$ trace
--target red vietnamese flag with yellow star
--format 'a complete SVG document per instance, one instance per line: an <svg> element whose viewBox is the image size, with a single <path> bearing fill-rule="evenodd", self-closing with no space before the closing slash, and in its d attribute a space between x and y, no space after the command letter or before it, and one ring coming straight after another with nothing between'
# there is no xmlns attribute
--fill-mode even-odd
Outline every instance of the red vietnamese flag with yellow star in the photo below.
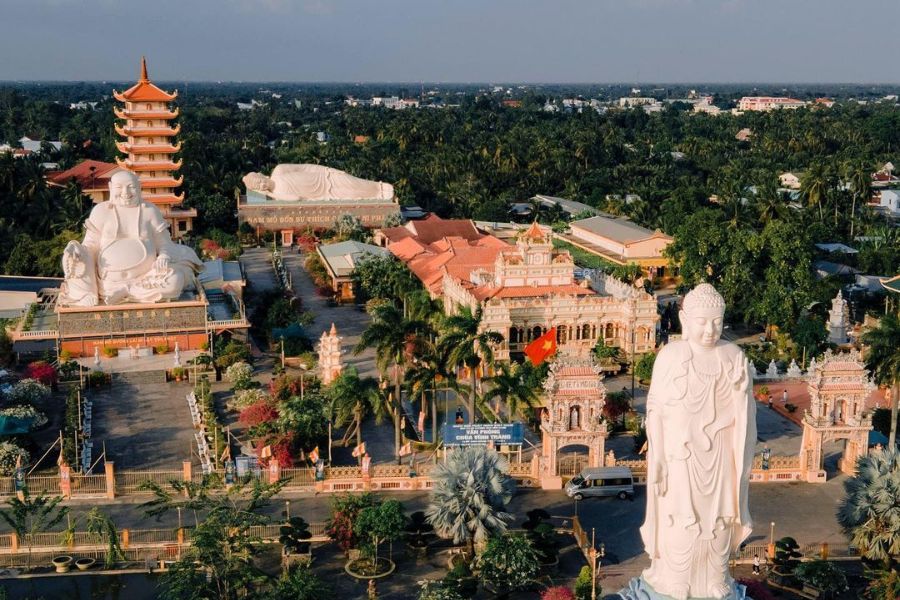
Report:
<svg viewBox="0 0 900 600"><path fill-rule="evenodd" d="M555 353L557 349L556 336L556 329L555 326L526 346L525 351L526 356L530 359L534 366L538 366L550 356Z"/></svg>

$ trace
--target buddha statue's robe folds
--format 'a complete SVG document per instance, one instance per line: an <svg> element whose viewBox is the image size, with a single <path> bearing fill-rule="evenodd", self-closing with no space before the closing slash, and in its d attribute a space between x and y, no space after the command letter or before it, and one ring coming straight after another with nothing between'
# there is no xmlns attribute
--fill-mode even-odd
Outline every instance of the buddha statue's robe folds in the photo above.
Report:
<svg viewBox="0 0 900 600"><path fill-rule="evenodd" d="M191 248L173 243L168 230L168 224L157 207L141 199L138 178L131 173L121 172L114 175L110 183L111 199L94 207L85 223L85 236L82 242L70 242L63 254L63 267L65 278L59 301L64 306L93 306L101 302L108 305L130 302L151 303L179 298L184 290L193 285L195 275L202 267L202 263Z"/></svg>
<svg viewBox="0 0 900 600"><path fill-rule="evenodd" d="M752 527L748 501L749 482L756 439L755 409L749 363L738 346L719 340L724 302L720 307L682 311L685 340L666 344L656 357L647 401L648 473L646 517L640 532L652 565L625 590L618 592L622 598L744 598L744 589L728 575L729 556L750 534ZM711 294L719 295L707 284L703 284Z"/></svg>

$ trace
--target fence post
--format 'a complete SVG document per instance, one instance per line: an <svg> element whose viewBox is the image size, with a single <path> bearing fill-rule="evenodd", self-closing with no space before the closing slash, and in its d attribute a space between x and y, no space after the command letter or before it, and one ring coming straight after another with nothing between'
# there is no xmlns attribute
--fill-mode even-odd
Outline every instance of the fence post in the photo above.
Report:
<svg viewBox="0 0 900 600"><path fill-rule="evenodd" d="M178 528L176 541L179 546L184 544L184 529L182 528Z"/></svg>
<svg viewBox="0 0 900 600"><path fill-rule="evenodd" d="M106 499L115 499L115 486L114 463L113 461L106 461L104 465L105 469Z"/></svg>
<svg viewBox="0 0 900 600"><path fill-rule="evenodd" d="M10 535L11 543L11 550L14 552L18 551L19 547L19 542L18 537L16 533L12 533L8 535Z"/></svg>
<svg viewBox="0 0 900 600"><path fill-rule="evenodd" d="M192 465L191 461L187 460L183 462L183 478L184 482L188 483L192 481Z"/></svg>
<svg viewBox="0 0 900 600"><path fill-rule="evenodd" d="M123 549L128 549L130 544L130 531L126 528L121 530L122 536L122 545Z"/></svg>

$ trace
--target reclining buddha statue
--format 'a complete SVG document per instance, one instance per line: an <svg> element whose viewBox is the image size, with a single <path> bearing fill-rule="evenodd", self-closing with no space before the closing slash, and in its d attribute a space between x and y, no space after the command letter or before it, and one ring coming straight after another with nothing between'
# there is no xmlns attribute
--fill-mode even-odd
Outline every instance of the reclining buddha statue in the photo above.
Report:
<svg viewBox="0 0 900 600"><path fill-rule="evenodd" d="M150 303L178 299L184 290L194 286L195 275L204 267L192 248L172 242L168 229L168 224L157 207L142 199L139 178L129 171L119 171L112 176L109 184L110 199L95 206L85 223L85 234L83 242L71 241L64 250L62 262L65 278L58 301L62 306L94 306L100 303L113 305L131 302Z"/></svg>

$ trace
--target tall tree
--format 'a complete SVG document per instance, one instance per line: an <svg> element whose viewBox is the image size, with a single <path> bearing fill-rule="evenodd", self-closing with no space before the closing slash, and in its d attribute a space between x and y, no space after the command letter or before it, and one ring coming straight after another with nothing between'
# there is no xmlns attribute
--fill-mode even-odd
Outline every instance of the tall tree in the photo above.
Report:
<svg viewBox="0 0 900 600"><path fill-rule="evenodd" d="M498 332L480 329L484 310L479 305L474 312L467 306L460 306L457 313L445 318L438 344L441 352L445 352L450 365L455 368L467 367L470 374L470 388L467 401L468 417L469 423L474 423L478 373L479 367L488 367L494 365L494 347L503 342L503 336Z"/></svg>
<svg viewBox="0 0 900 600"><path fill-rule="evenodd" d="M496 373L487 379L490 386L488 390L484 395L484 401L487 405L491 399L497 398L505 404L506 419L509 423L513 421L519 416L521 409L535 406L539 399L538 389L533 385L530 373L533 369L530 362L518 363L509 363L505 362L498 364ZM496 413L500 416L501 411L497 410Z"/></svg>
<svg viewBox="0 0 900 600"><path fill-rule="evenodd" d="M395 429L395 449L398 461L401 444L401 415L402 411L401 392L402 371L417 345L421 332L427 329L427 325L421 321L406 319L400 309L391 303L385 302L374 306L371 311L372 321L364 331L354 351L356 355L368 348L374 348L376 353L376 362L384 375L391 369L394 386L393 396L390 403Z"/></svg>
<svg viewBox="0 0 900 600"><path fill-rule="evenodd" d="M895 312L884 314L879 321L878 325L864 332L861 341L867 348L865 356L865 363L877 382L891 387L891 426L889 440L889 448L896 449L896 435L898 412L898 402L900 402L900 316Z"/></svg>

